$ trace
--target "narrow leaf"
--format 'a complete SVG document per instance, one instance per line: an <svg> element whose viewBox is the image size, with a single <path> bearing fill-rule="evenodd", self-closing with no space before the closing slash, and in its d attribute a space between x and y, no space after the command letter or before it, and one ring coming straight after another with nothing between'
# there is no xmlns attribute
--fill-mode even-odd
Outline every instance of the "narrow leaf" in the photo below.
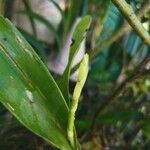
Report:
<svg viewBox="0 0 150 150"><path fill-rule="evenodd" d="M79 23L76 28L72 38L72 42L70 50L69 58L67 66L61 78L58 82L58 84L62 92L63 93L66 100L69 100L69 79L70 73L72 66L72 65L74 58L78 51L80 47L81 42L82 42L86 35L86 33L88 30L90 26L91 21L91 17L87 16L85 16Z"/></svg>

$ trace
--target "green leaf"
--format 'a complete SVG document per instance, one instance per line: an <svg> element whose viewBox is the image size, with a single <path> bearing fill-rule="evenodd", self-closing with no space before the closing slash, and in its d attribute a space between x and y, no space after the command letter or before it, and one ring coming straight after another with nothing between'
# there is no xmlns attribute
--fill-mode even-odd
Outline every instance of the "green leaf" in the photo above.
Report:
<svg viewBox="0 0 150 150"><path fill-rule="evenodd" d="M58 82L59 87L64 95L65 99L68 100L69 98L69 79L70 73L72 66L72 65L74 58L78 51L80 47L81 42L82 42L86 35L86 33L90 26L91 21L91 17L89 16L85 16L85 17L81 19L81 20L77 26L74 33L72 38L72 42L70 50L69 58L67 66L61 78Z"/></svg>
<svg viewBox="0 0 150 150"><path fill-rule="evenodd" d="M13 115L23 124L29 129L41 137L55 146L60 149L70 150L71 148L69 143L67 139L67 134L66 132L67 128L68 114L68 108L63 96L54 80L47 69L34 51L17 30L9 21L4 19L5 18L0 17L0 79L0 100Z"/></svg>

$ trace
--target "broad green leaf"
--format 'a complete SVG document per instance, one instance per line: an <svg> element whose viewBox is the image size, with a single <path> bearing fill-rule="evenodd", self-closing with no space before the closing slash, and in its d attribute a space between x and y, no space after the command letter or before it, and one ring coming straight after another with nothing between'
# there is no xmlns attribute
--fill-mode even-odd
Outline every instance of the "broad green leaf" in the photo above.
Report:
<svg viewBox="0 0 150 150"><path fill-rule="evenodd" d="M68 112L68 108L63 96L54 80L47 69L34 51L17 30L7 19L0 17L0 100L13 115L23 124L29 129L47 141L51 143L55 146L60 149L69 150L71 149L70 145L67 139L67 135L66 130L67 130Z"/></svg>
<svg viewBox="0 0 150 150"><path fill-rule="evenodd" d="M72 65L74 58L78 51L80 47L81 42L82 42L86 35L86 33L90 26L91 21L91 17L89 16L85 16L79 23L76 28L72 38L72 42L70 50L69 58L67 66L61 78L58 82L58 84L66 100L70 99L69 98L69 79L70 73L72 66Z"/></svg>

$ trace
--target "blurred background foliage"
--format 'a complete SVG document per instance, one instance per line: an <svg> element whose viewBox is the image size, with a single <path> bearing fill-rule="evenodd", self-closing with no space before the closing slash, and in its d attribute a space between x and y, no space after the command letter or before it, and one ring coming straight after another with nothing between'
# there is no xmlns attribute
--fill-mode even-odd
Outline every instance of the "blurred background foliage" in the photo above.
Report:
<svg viewBox="0 0 150 150"><path fill-rule="evenodd" d="M88 33L86 44L86 52L93 53L95 49L99 49L100 53L96 54L90 62L90 69L88 79L83 92L77 114L76 122L76 126L80 143L85 150L92 150L105 149L116 150L129 149L146 150L150 149L150 91L150 79L147 77L130 84L121 94L113 105L107 109L106 113L99 116L97 120L97 127L91 134L91 126L95 112L99 108L109 95L114 92L114 91L145 57L145 56L149 54L149 47L145 45L140 37L131 29L124 33L120 37L115 39L114 42L108 43L106 41L114 37L127 22L122 15L110 0L49 0L39 1L39 4L45 1L55 7L61 16L60 21L56 27L53 21L50 21L46 18L55 18L55 16L44 16L34 10L33 9L31 3L38 0L19 0L23 6L19 11L15 6L18 0L0 0L0 13L14 22L14 15L20 16L25 15L30 23L32 33L25 30L24 26L18 26L18 28L22 34L35 50L46 64L48 64L49 56L54 53L59 54L64 43L67 38L67 35L70 31L75 19L87 15L91 15L93 20L92 25ZM0 150L6 150L10 149L15 150L41 150L54 149L42 140L23 127L0 103ZM37 35L38 32L37 28L39 22L47 28L54 40L51 42L40 40ZM149 5L149 0L128 0L128 1L136 12L140 10L143 5ZM142 23L148 32L150 32L150 11L148 11L140 17ZM71 80L71 87L74 88L74 82ZM52 72L53 75L57 77L56 73ZM40 10L44 11L44 7Z"/></svg>

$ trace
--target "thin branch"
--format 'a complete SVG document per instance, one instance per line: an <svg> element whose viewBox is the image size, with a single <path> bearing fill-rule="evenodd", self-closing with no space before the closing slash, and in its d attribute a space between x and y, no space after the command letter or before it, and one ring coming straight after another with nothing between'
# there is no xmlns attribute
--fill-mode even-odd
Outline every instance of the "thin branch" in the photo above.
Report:
<svg viewBox="0 0 150 150"><path fill-rule="evenodd" d="M132 29L130 25L127 23L125 23L120 29L115 32L108 38L101 43L97 45L94 49L94 50L91 51L90 55L90 59L92 60L105 48L109 47L112 43L116 41L120 38L126 33L127 33ZM149 11L150 11L150 1L146 2L140 10L136 13L138 18L140 19L141 17Z"/></svg>
<svg viewBox="0 0 150 150"><path fill-rule="evenodd" d="M140 64L130 76L115 90L110 97L108 97L104 103L100 106L95 114L93 121L92 128L93 130L95 127L96 121L99 115L101 115L101 114L106 112L109 107L114 103L115 103L117 99L121 94L128 86L130 84L137 80L143 78L141 77L145 77L148 74L150 74L150 53Z"/></svg>
<svg viewBox="0 0 150 150"><path fill-rule="evenodd" d="M150 36L148 32L146 31L138 18L135 14L131 6L132 5L130 5L124 0L112 0L112 1L124 16L128 21L129 23L133 28L139 35L144 41L144 42L150 46Z"/></svg>

